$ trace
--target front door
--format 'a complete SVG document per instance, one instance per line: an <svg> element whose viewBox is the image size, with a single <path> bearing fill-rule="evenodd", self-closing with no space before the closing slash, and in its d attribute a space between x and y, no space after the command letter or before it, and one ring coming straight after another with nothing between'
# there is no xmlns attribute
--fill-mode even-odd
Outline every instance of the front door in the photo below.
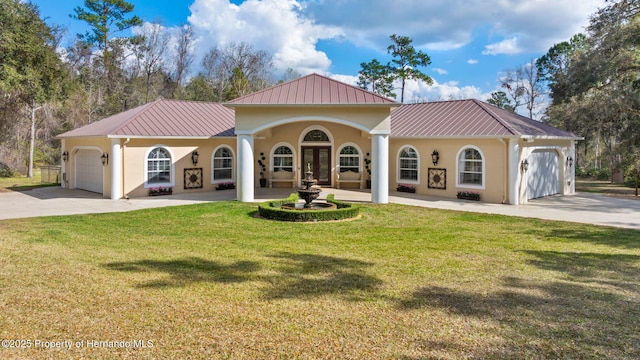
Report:
<svg viewBox="0 0 640 360"><path fill-rule="evenodd" d="M309 166L313 174L313 179L317 180L319 185L331 185L331 146L303 146L302 149L303 157L302 155L301 174L301 178L305 177L305 172L307 172Z"/></svg>

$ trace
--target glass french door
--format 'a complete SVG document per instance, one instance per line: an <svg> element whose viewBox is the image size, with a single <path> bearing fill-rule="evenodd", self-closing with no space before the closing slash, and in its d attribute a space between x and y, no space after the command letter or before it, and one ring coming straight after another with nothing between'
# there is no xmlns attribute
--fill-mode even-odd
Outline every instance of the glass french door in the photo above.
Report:
<svg viewBox="0 0 640 360"><path fill-rule="evenodd" d="M303 146L302 151L301 178L305 177L305 172L308 171L308 167L310 167L313 174L314 179L318 180L318 185L331 185L331 146Z"/></svg>

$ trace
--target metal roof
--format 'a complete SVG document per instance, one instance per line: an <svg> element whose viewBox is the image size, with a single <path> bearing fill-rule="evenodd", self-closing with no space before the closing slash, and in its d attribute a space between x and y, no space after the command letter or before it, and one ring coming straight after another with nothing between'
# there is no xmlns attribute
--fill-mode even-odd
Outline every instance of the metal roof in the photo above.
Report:
<svg viewBox="0 0 640 360"><path fill-rule="evenodd" d="M450 137L520 137L524 136L580 139L576 135L474 99L410 104L401 104L373 93L316 74L312 74L232 101L225 106L218 103L161 99L126 111L74 130L61 134L58 138L90 136L125 137L184 137L223 137L235 135L235 119L233 106L283 106L318 105L335 106L346 105L369 106L386 106L392 108L391 113L391 137L443 138Z"/></svg>
<svg viewBox="0 0 640 360"><path fill-rule="evenodd" d="M284 83L232 100L225 105L232 107L241 106L306 105L371 105L376 104L390 106L388 107L401 105L393 100L348 84L323 76L314 73L288 82Z"/></svg>
<svg viewBox="0 0 640 360"><path fill-rule="evenodd" d="M574 134L553 127L543 123L474 99L461 100L407 104L393 110L391 114L391 137L464 137L529 136L577 138Z"/></svg>
<svg viewBox="0 0 640 360"><path fill-rule="evenodd" d="M235 120L234 111L218 103L174 100L161 99L108 117L80 128L61 134L58 138L89 136L132 137L201 137L234 136Z"/></svg>

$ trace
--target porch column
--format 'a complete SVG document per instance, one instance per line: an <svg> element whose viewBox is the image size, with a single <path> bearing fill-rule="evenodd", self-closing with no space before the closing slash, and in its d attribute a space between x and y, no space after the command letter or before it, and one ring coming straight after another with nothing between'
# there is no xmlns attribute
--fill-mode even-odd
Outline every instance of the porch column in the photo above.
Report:
<svg viewBox="0 0 640 360"><path fill-rule="evenodd" d="M238 167L237 196L237 200L241 202L254 202L254 163L253 134L237 134Z"/></svg>
<svg viewBox="0 0 640 360"><path fill-rule="evenodd" d="M122 153L121 148L120 139L112 139L111 148L111 153L109 156L109 164L111 171L111 200L119 200L122 195Z"/></svg>
<svg viewBox="0 0 640 360"><path fill-rule="evenodd" d="M518 178L521 172L520 167L519 147L517 138L508 138L508 165L506 168L508 172L508 192L509 204L514 205L518 205L520 195L518 189Z"/></svg>
<svg viewBox="0 0 640 360"><path fill-rule="evenodd" d="M388 199L389 193L389 185L388 181L389 177L389 167L388 163L389 159L389 132L372 133L372 164L371 169L372 173L371 198L373 203L386 204L390 201Z"/></svg>

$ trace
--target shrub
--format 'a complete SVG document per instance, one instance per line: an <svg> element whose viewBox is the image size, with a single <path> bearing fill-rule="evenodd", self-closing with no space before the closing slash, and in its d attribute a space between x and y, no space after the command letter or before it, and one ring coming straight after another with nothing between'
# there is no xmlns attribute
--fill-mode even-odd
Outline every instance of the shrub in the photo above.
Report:
<svg viewBox="0 0 640 360"><path fill-rule="evenodd" d="M302 210L292 210L280 208L283 204L292 203L298 201L298 194L294 193L287 198L278 200L264 202L258 205L259 214L264 218L281 221L307 222L316 221L340 220L345 219L352 218L358 215L360 210L359 206L349 203L335 200L334 195L330 193L327 197L327 201L336 205L336 209Z"/></svg>
<svg viewBox="0 0 640 360"><path fill-rule="evenodd" d="M15 172L7 165L3 164L5 163L0 163L0 177L9 178L9 177L13 177L15 176Z"/></svg>

